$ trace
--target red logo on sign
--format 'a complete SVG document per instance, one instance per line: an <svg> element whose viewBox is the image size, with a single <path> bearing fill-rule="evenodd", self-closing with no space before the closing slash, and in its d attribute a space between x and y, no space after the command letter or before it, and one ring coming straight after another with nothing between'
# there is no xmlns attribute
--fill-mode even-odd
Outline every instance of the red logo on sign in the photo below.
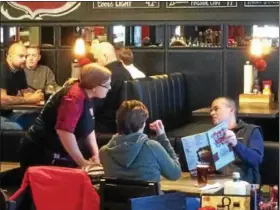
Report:
<svg viewBox="0 0 280 210"><path fill-rule="evenodd" d="M8 5L18 10L25 12L26 13L22 15L17 17L14 17L10 15L7 8L4 8L4 3L1 7L1 11L2 15L11 20L19 20L27 18L30 19L41 20L43 16L49 16L56 17L65 15L70 13L75 10L80 6L81 2L35 2L21 1L23 2L15 1L9 1L11 2L6 2Z"/></svg>

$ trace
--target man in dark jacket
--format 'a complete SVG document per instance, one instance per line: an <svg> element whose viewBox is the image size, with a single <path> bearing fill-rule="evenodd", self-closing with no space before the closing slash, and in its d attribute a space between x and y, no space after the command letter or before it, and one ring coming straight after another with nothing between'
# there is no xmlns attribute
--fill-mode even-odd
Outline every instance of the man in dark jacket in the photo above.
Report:
<svg viewBox="0 0 280 210"><path fill-rule="evenodd" d="M95 58L100 65L104 66L110 70L112 74L111 79L111 91L108 92L106 99L102 100L97 99L95 102L96 112L95 120L96 124L96 131L102 133L116 133L116 112L120 105L122 101L121 97L124 83L124 81L131 80L132 78L128 71L124 67L120 61L118 61L115 51L114 47L110 43L106 42L102 42L93 46L92 52Z"/></svg>
<svg viewBox="0 0 280 210"><path fill-rule="evenodd" d="M260 127L251 124L247 124L241 120L236 120L237 107L235 103L232 99L225 97L221 97L216 99L212 102L211 111L212 121L215 126L223 121L226 121L228 125L228 129L224 143L232 146L236 157L236 160L232 163L224 168L222 172L229 175L233 172L240 172L241 176L241 179L250 183L260 183L259 165L262 163L264 150L263 139Z"/></svg>

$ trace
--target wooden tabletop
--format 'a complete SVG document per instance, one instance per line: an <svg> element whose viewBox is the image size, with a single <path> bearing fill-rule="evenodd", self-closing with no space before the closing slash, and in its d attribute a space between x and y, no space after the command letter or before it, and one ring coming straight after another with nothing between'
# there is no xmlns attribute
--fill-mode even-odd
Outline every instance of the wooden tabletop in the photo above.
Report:
<svg viewBox="0 0 280 210"><path fill-rule="evenodd" d="M279 117L279 104L277 103L272 103L269 105L257 103L245 103L241 105L239 105L238 112L238 117L255 118L275 118ZM194 116L204 116L202 117L210 116L210 107L205 107L207 108L203 108L193 111L192 114Z"/></svg>
<svg viewBox="0 0 280 210"><path fill-rule="evenodd" d="M2 105L0 109L3 110L41 110L44 106L45 105L41 105L37 104L39 105L12 105L4 106Z"/></svg>
<svg viewBox="0 0 280 210"><path fill-rule="evenodd" d="M20 164L17 162L0 162L0 172L8 171L9 170L20 167Z"/></svg>
<svg viewBox="0 0 280 210"><path fill-rule="evenodd" d="M208 176L208 184L220 183L221 187L210 190L205 191L201 191L199 187L197 187L197 178L195 177L191 177L190 173L184 172L183 172L180 179L176 181L171 181L164 178L163 177L160 183L162 192L163 191L174 191L183 192L191 194L196 194L198 195L202 193L213 194L217 192L223 188L225 182L233 179L230 177L223 176L219 175L212 175Z"/></svg>

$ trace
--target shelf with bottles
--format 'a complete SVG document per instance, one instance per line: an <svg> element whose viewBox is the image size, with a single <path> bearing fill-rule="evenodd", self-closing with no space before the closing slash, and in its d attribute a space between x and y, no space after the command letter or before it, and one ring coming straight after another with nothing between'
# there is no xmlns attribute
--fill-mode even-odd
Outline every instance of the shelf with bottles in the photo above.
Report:
<svg viewBox="0 0 280 210"><path fill-rule="evenodd" d="M54 27L52 26L47 25L43 26L33 25L24 26L10 25L6 25L2 24L0 30L0 46L9 47L12 43L16 42L20 42L24 44L25 46L34 45L39 46L45 48L49 48L54 47Z"/></svg>
<svg viewBox="0 0 280 210"><path fill-rule="evenodd" d="M124 46L132 48L163 48L164 46L164 25L125 25L119 24L121 25L113 25L113 42L115 46Z"/></svg>
<svg viewBox="0 0 280 210"><path fill-rule="evenodd" d="M221 26L219 25L170 25L169 28L169 47L172 48L212 48L210 49L217 48L221 48L222 46L222 33Z"/></svg>
<svg viewBox="0 0 280 210"><path fill-rule="evenodd" d="M271 24L269 25L263 25L258 24L260 25L228 25L227 28L228 35L227 40L227 47L232 49L237 48L246 48L250 46L253 39L256 38L260 39L263 42L273 48L279 48L279 26Z"/></svg>
<svg viewBox="0 0 280 210"><path fill-rule="evenodd" d="M107 28L106 26L96 25L92 25L88 26L64 26L60 27L61 34L60 45L60 46L65 47L72 47L74 44L77 37L79 37L83 39L87 45L91 45L94 40L95 42L95 40L99 42L107 41Z"/></svg>

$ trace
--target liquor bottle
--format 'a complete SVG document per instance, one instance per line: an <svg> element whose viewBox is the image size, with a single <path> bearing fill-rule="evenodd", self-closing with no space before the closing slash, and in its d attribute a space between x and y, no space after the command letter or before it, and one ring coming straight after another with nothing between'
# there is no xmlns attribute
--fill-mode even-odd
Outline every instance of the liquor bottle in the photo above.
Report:
<svg viewBox="0 0 280 210"><path fill-rule="evenodd" d="M258 205L257 192L256 185L252 184L251 185L250 195L251 199L251 204L250 202L251 206L250 209L253 210L258 210Z"/></svg>
<svg viewBox="0 0 280 210"><path fill-rule="evenodd" d="M278 186L274 186L271 191L271 201L273 209L273 210L277 210L278 208Z"/></svg>

